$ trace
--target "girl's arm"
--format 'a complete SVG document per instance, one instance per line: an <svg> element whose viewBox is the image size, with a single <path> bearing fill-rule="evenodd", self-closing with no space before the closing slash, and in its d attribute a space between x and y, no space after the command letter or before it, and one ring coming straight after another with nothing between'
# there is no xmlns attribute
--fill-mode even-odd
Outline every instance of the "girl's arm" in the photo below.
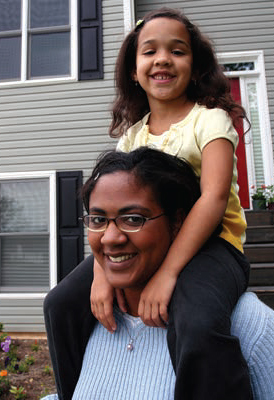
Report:
<svg viewBox="0 0 274 400"><path fill-rule="evenodd" d="M119 306L121 310L125 312L127 311L124 297L122 291L118 289L116 290L110 285L105 276L105 272L94 257L94 279L91 287L90 300L91 306L91 310L93 314L96 318L108 331L112 333L116 330L117 326L114 318L113 311L113 306L114 292Z"/></svg>
<svg viewBox="0 0 274 400"><path fill-rule="evenodd" d="M142 293L138 311L141 318L147 325L165 327L164 322L168 322L168 305L175 287L178 276L185 266L193 257L210 237L224 216L230 191L233 172L233 146L231 142L225 139L216 139L205 146L202 152L201 179L200 183L201 187L201 195L184 221L161 266L148 283Z"/></svg>

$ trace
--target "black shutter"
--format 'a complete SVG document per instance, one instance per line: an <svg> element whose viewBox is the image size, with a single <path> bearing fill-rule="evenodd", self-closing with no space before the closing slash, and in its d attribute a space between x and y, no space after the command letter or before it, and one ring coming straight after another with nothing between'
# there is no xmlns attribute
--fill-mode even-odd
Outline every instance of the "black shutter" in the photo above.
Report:
<svg viewBox="0 0 274 400"><path fill-rule="evenodd" d="M58 282L62 279L75 267L83 260L83 229L82 224L77 218L83 214L82 202L79 196L79 191L82 185L82 171L67 171L65 172L57 172L57 268L58 274L57 278Z"/></svg>
<svg viewBox="0 0 274 400"><path fill-rule="evenodd" d="M103 77L103 57L102 34L102 19L101 0L79 0L79 13L78 11L79 19L79 30L78 34L79 42L79 80L99 79Z"/></svg>

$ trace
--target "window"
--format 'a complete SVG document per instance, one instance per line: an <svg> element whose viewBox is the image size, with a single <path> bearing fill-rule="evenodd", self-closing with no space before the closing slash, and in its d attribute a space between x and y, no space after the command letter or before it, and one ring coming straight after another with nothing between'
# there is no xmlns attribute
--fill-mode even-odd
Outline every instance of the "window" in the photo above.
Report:
<svg viewBox="0 0 274 400"><path fill-rule="evenodd" d="M52 281L51 276L56 276L56 266L54 275L52 275L54 269L51 264L54 263L55 253L55 245L52 239L55 235L55 213L54 209L55 199L51 198L50 194L55 196L55 173L42 173L36 175L32 174L20 177L6 174L0 174L0 203L1 207L0 218L0 293L7 293L46 292L52 285Z"/></svg>
<svg viewBox="0 0 274 400"><path fill-rule="evenodd" d="M0 0L0 83L15 82L27 82L35 80L78 79L97 79L102 78L102 37L101 4L100 0Z"/></svg>

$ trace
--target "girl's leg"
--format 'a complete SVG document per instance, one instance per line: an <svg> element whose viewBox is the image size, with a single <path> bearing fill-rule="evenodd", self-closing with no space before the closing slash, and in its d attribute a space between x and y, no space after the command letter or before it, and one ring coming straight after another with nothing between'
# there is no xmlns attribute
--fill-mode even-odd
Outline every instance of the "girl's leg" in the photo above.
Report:
<svg viewBox="0 0 274 400"><path fill-rule="evenodd" d="M90 300L90 290L93 277L93 256L90 256L81 263L54 288L47 295L44 302L44 313L50 353L55 377L59 400L71 400L79 376L86 345L89 339L90 334L96 322L95 318L91 315Z"/></svg>
<svg viewBox="0 0 274 400"><path fill-rule="evenodd" d="M244 255L228 243L218 237L209 241L184 269L178 280L170 306L168 334L168 343L171 356L176 375L175 400L247 400L253 399L247 365L242 355L238 338L230 336L230 319L232 311L241 294L245 291L247 285L249 270L249 265Z"/></svg>

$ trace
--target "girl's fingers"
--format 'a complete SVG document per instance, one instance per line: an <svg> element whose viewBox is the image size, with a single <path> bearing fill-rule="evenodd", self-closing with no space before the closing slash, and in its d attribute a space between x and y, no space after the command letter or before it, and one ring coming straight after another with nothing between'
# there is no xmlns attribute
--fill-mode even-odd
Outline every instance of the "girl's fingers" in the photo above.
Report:
<svg viewBox="0 0 274 400"><path fill-rule="evenodd" d="M108 306L105 306L107 305L103 303L99 303L96 307L96 315L95 315L97 319L109 332L113 333L116 329L116 324L113 315L112 311L113 313L112 305ZM112 315L112 320L110 315Z"/></svg>
<svg viewBox="0 0 274 400"><path fill-rule="evenodd" d="M109 332L113 333L116 331L117 327L114 317L113 312L113 304L108 302L104 304L104 305L105 325L104 325Z"/></svg>
<svg viewBox="0 0 274 400"><path fill-rule="evenodd" d="M165 328L168 323L168 317L169 319L168 312L168 307L164 304L161 303L159 308L159 312L161 320L164 322Z"/></svg>
<svg viewBox="0 0 274 400"><path fill-rule="evenodd" d="M151 317L155 325L155 326L163 328L165 328L165 324L160 315L160 304L156 303L152 305L151 312Z"/></svg>
<svg viewBox="0 0 274 400"><path fill-rule="evenodd" d="M144 306L143 317L142 319L145 324L152 327L157 327L157 323L156 325L154 321L153 322L152 313L152 304L147 302L145 302Z"/></svg>

